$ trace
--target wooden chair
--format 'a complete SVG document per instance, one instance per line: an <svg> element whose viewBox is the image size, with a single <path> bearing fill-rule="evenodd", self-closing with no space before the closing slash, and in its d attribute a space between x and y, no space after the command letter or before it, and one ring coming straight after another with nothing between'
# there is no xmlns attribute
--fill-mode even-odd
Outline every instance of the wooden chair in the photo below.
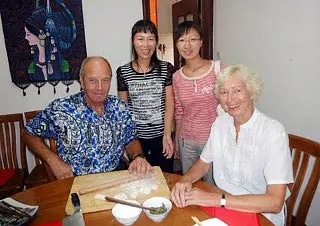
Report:
<svg viewBox="0 0 320 226"><path fill-rule="evenodd" d="M0 169L15 169L14 173L4 185L0 185L0 199L10 196L14 194L23 190L25 177L27 176L28 172L27 162L26 155L26 147L21 137L21 130L24 124L23 121L23 113L18 113L16 114L0 115Z"/></svg>
<svg viewBox="0 0 320 226"><path fill-rule="evenodd" d="M41 159L35 154L34 154L36 166L35 167L30 173L27 178L26 177L25 184L27 189L34 187L56 180L56 179L52 173L47 163L41 161ZM38 111L32 111L28 112L25 112L25 118L26 122L30 121L33 118L40 112ZM54 139L49 139L49 141L48 141L50 149L56 152L56 144Z"/></svg>
<svg viewBox="0 0 320 226"><path fill-rule="evenodd" d="M289 134L289 145L292 153L293 159L293 172L295 181L289 188L291 191L291 195L286 202L287 206L287 225L292 226L305 225L305 223L310 206L317 188L320 176L320 144L314 141L301 137L295 135ZM312 170L309 178L306 177L306 172L308 167ZM302 191L301 189L303 181L306 181L306 188ZM299 193L303 194L299 203L297 203L297 198ZM312 161L309 162L310 158L314 158L315 162L311 165ZM294 209L297 204L297 211L294 217Z"/></svg>

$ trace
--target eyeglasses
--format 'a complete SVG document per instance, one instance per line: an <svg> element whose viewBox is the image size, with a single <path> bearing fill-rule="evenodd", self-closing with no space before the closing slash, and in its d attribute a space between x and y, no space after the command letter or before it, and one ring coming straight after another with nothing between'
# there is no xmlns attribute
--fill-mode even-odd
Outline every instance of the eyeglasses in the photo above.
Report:
<svg viewBox="0 0 320 226"><path fill-rule="evenodd" d="M233 96L240 96L244 94L245 92L246 86L238 86L236 87L232 87L228 89L221 89L219 92L220 99L221 98L228 98L231 92L232 97Z"/></svg>
<svg viewBox="0 0 320 226"><path fill-rule="evenodd" d="M188 43L190 43L192 45L196 44L200 39L201 38L197 38L185 39L181 38L177 40L177 46L181 47L187 44Z"/></svg>

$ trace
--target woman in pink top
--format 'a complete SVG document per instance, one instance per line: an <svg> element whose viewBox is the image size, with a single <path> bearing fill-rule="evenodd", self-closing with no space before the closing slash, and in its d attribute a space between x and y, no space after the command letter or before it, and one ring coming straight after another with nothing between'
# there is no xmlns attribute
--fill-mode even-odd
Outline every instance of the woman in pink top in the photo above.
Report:
<svg viewBox="0 0 320 226"><path fill-rule="evenodd" d="M214 94L215 78L215 74L220 68L220 62L216 63L210 60L203 59L199 54L203 41L202 42L203 35L198 25L191 21L185 21L178 25L176 32L175 30L174 38L178 51L184 62L184 66L173 75L173 86L175 98L175 118L176 122L175 135L175 156L180 158L183 174L185 174L199 157L208 138L211 126L217 116L216 109L219 102ZM212 170L209 170L210 174L208 174L203 178L210 183L214 183L212 177Z"/></svg>

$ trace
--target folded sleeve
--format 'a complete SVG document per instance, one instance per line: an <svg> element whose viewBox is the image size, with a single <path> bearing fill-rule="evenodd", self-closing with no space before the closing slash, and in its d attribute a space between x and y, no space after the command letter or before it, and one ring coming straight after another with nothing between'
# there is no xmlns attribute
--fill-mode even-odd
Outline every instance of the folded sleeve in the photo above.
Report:
<svg viewBox="0 0 320 226"><path fill-rule="evenodd" d="M293 181L292 161L288 141L288 136L284 129L278 126L271 136L270 143L268 149L267 159L266 164L264 170L264 174L268 185L269 184L285 184L292 183Z"/></svg>
<svg viewBox="0 0 320 226"><path fill-rule="evenodd" d="M121 67L119 67L116 72L117 74L117 87L118 91L128 91L128 87L124 79L123 74L121 70Z"/></svg>
<svg viewBox="0 0 320 226"><path fill-rule="evenodd" d="M214 122L213 125L212 124L211 129L209 137L204 147L200 156L201 160L202 160L207 163L211 163L213 161L214 155L214 146L215 140L214 142L214 137L218 135L215 135L216 131L215 124Z"/></svg>
<svg viewBox="0 0 320 226"><path fill-rule="evenodd" d="M28 122L25 127L29 134L40 137L45 138L49 138L57 139L57 126L55 126L55 121L53 120L53 116L55 111L54 108L57 103L53 102L50 104L42 111L35 117Z"/></svg>
<svg viewBox="0 0 320 226"><path fill-rule="evenodd" d="M167 70L167 74L165 82L165 86L171 86L172 84L172 76L174 71L173 68L172 64L168 62Z"/></svg>

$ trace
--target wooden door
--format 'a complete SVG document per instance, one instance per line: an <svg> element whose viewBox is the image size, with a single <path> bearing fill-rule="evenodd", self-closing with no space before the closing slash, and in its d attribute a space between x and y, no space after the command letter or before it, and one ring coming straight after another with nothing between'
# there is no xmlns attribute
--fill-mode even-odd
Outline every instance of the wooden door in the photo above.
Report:
<svg viewBox="0 0 320 226"><path fill-rule="evenodd" d="M200 25L202 29L203 33L203 47L201 50L201 56L206 59L213 59L213 0L182 0L172 5L172 15L173 31L179 23L185 20L190 20L197 21ZM144 19L150 19L150 0L142 0L143 9L143 13ZM174 62L176 70L180 66L178 52L174 45Z"/></svg>

